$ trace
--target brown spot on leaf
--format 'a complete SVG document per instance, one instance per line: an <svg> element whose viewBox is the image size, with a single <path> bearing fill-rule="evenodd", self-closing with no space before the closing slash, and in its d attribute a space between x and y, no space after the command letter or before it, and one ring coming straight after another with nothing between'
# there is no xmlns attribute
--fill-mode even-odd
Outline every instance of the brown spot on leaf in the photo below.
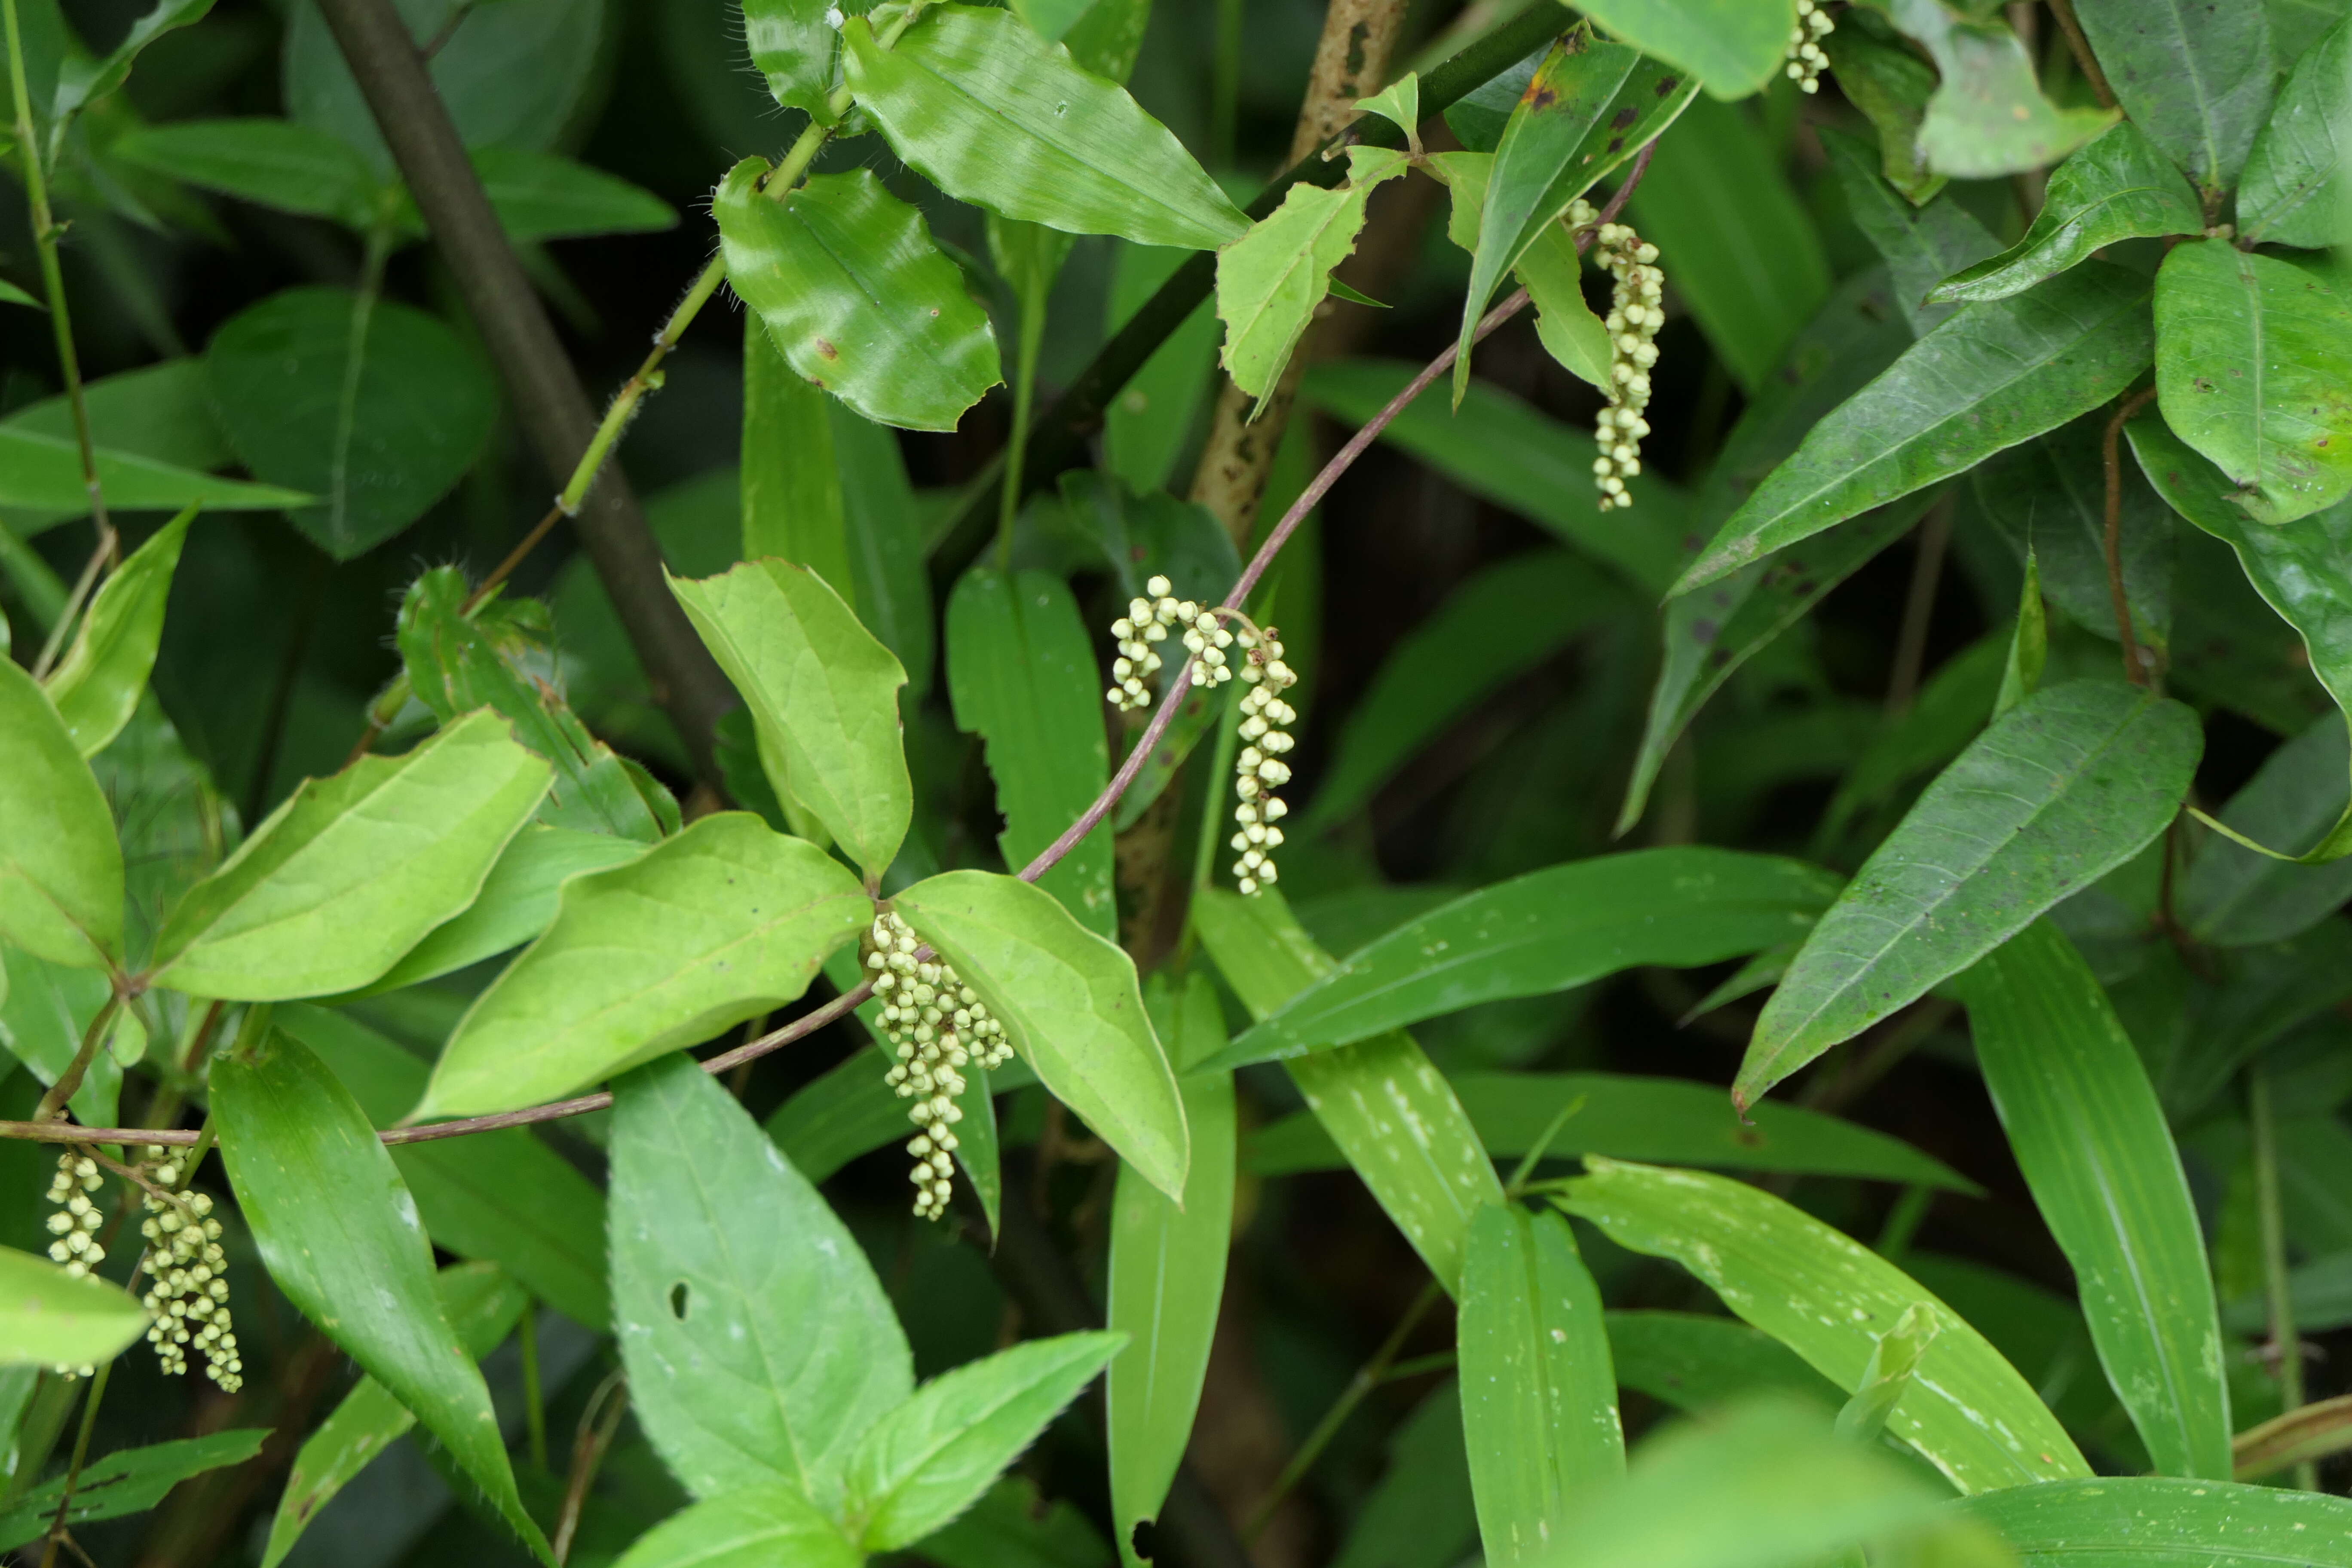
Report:
<svg viewBox="0 0 2352 1568"><path fill-rule="evenodd" d="M1637 118L1636 110L1629 104L1612 118L1611 124L1612 129L1622 131L1630 127Z"/></svg>
<svg viewBox="0 0 2352 1568"><path fill-rule="evenodd" d="M839 350L828 341L818 337L814 342L816 352L826 360L838 361L840 357Z"/></svg>
<svg viewBox="0 0 2352 1568"><path fill-rule="evenodd" d="M1610 140L1606 150L1608 153L1613 154L1622 150L1624 141L1623 136L1614 136Z"/></svg>
<svg viewBox="0 0 2352 1568"><path fill-rule="evenodd" d="M1671 94L1679 85L1679 79L1673 76L1667 76L1661 79L1654 90L1655 96L1664 98Z"/></svg>

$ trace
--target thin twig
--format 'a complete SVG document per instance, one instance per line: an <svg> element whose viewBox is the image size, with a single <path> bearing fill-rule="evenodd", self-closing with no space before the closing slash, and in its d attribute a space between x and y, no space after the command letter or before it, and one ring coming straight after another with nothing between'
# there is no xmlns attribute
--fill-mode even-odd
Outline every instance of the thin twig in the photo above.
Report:
<svg viewBox="0 0 2352 1568"><path fill-rule="evenodd" d="M41 1568L54 1568L58 1548L64 1531L78 1481L86 1462L100 1404L108 1385L113 1361L110 1359L96 1368L85 1401L83 1415L56 1512L48 1531L41 1561Z"/></svg>
<svg viewBox="0 0 2352 1568"><path fill-rule="evenodd" d="M2083 71L2101 106L2107 109L2116 109L2117 100L2075 15L2072 0L2050 0L2052 8L2077 65Z"/></svg>
<svg viewBox="0 0 2352 1568"><path fill-rule="evenodd" d="M72 1059L37 1102L34 1121L47 1123L59 1115L68 1101L78 1091L99 1047L105 1038L122 1004L120 993L111 994L92 1018Z"/></svg>
<svg viewBox="0 0 2352 1568"><path fill-rule="evenodd" d="M2121 563L2122 473L2119 447L2122 426L2158 394L2152 384L2126 399L2105 426L2103 436L2102 457L2105 482L2104 551L2111 598L2128 681L2146 687L2151 681L2135 632Z"/></svg>
<svg viewBox="0 0 2352 1568"><path fill-rule="evenodd" d="M1897 716L1907 710L1916 691L1923 668L1927 635L1952 529L1952 510L1948 497L1935 507L1917 531L1914 567L1888 683L1885 710L1889 716Z"/></svg>
<svg viewBox="0 0 2352 1568"><path fill-rule="evenodd" d="M616 1369L593 1394L577 1428L572 1465L557 1530L551 1543L556 1564L563 1564L573 1541L588 1492L612 1443L628 1403L625 1375Z"/></svg>

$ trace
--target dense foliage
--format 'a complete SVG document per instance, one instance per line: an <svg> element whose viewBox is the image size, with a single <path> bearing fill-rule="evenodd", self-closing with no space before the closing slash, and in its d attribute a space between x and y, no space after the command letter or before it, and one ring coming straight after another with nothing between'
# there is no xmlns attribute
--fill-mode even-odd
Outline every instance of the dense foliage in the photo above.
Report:
<svg viewBox="0 0 2352 1568"><path fill-rule="evenodd" d="M0 1545L25 1562L852 1567L883 1555L962 1568L1588 1568L2352 1563L2352 13L2342 0L4 0L16 184L0 263Z"/></svg>

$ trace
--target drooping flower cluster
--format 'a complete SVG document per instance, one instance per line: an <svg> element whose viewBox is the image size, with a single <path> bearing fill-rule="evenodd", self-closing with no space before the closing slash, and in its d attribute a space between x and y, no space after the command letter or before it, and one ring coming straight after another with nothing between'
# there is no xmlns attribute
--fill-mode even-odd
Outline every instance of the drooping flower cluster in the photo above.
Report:
<svg viewBox="0 0 2352 1568"><path fill-rule="evenodd" d="M1797 20L1791 33L1787 52L1786 74L1807 94L1817 93L1820 76L1830 61L1820 42L1834 30L1834 23L1821 0L1797 0Z"/></svg>
<svg viewBox="0 0 2352 1568"><path fill-rule="evenodd" d="M1640 443L1651 429L1643 416L1652 391L1650 372L1659 355L1654 338L1665 321L1662 306L1664 274L1655 264L1659 252L1626 225L1611 223L1598 226L1594 257L1614 278L1612 308L1604 321L1612 350L1609 404L1596 417L1597 457L1594 465L1601 511L1632 504L1624 481L1640 473Z"/></svg>
<svg viewBox="0 0 2352 1568"><path fill-rule="evenodd" d="M963 1115L955 1101L967 1086L960 1069L975 1061L982 1069L1000 1066L1013 1055L1003 1029L949 963L918 958L921 944L898 914L880 912L860 944L881 1006L881 1027L895 1058L885 1078L900 1097L918 1100L908 1115L920 1130L906 1147L916 1161L909 1176L917 1190L913 1212L920 1218L943 1215L951 1189L952 1154L959 1142L951 1128Z"/></svg>
<svg viewBox="0 0 2352 1568"><path fill-rule="evenodd" d="M1234 673L1224 650L1233 645L1234 635L1223 627L1213 606L1173 597L1171 579L1157 574L1146 583L1146 595L1130 600L1128 616L1113 623L1111 630L1119 653L1112 667L1116 685L1106 696L1121 711L1147 707L1151 698L1144 679L1162 668L1162 660L1150 645L1165 640L1172 629L1181 628L1183 643L1192 657L1194 681L1207 687L1231 680Z"/></svg>
<svg viewBox="0 0 2352 1568"><path fill-rule="evenodd" d="M1238 736L1243 744L1235 759L1236 825L1230 845L1241 854L1233 868L1240 893L1252 896L1278 879L1271 852L1284 841L1279 821L1288 812L1286 803L1270 793L1287 782L1291 772L1283 759L1295 743L1287 728L1297 721L1297 710L1282 695L1298 678L1283 660L1283 647L1271 626L1262 634L1245 628L1238 637L1245 652L1239 676L1250 689L1242 696Z"/></svg>
<svg viewBox="0 0 2352 1568"><path fill-rule="evenodd" d="M95 1199L105 1181L94 1159L70 1149L60 1154L47 1198L60 1207L47 1217L47 1227L57 1238L48 1248L49 1257L76 1279L89 1275L107 1255L96 1233L102 1227L105 1215Z"/></svg>
<svg viewBox="0 0 2352 1568"><path fill-rule="evenodd" d="M184 1374L191 1344L205 1356L206 1374L226 1393L242 1387L242 1364L233 1327L220 1221L212 1216L213 1200L205 1193L178 1191L186 1171L170 1151L150 1146L148 1177L161 1192L149 1191L142 1201L149 1216L140 1227L148 1244L143 1267L153 1281L142 1300L155 1316L147 1334L167 1374Z"/></svg>

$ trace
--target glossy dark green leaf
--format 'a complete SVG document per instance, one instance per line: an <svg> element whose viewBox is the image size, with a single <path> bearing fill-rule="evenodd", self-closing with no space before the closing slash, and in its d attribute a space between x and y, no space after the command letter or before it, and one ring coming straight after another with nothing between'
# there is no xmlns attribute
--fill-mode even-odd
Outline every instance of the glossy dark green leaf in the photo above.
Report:
<svg viewBox="0 0 2352 1568"><path fill-rule="evenodd" d="M1978 510L2021 555L2032 551L2044 592L2075 625L2113 644L2117 637L2105 541L2105 489L2102 468L2105 413L2094 413L2050 434L2001 453L1977 468L1970 479ZM2151 660L2162 660L2173 638L2175 558L2173 519L2168 509L2140 476L2126 470L2120 477L2118 554L2137 639Z"/></svg>
<svg viewBox="0 0 2352 1568"><path fill-rule="evenodd" d="M2033 923L1981 961L1961 982L1980 1068L2009 1140L2044 1221L2069 1259L2099 1357L2160 1471L2224 1480L2231 1475L2231 1426L2214 1296L2201 1231L2182 1165L2146 1068L2096 980L2063 935L2047 921Z"/></svg>
<svg viewBox="0 0 2352 1568"><path fill-rule="evenodd" d="M2250 241L2321 247L2350 237L2342 172L2344 141L2352 136L2346 115L2352 107L2352 18L2337 24L2295 62L2271 116L2255 138L2237 197L2238 229Z"/></svg>
<svg viewBox="0 0 2352 1568"><path fill-rule="evenodd" d="M114 142L110 153L140 168L173 176L211 190L287 211L331 219L351 228L364 230L384 216L383 190L365 162L347 143L329 132L289 120L254 117L187 121L134 129Z"/></svg>
<svg viewBox="0 0 2352 1568"><path fill-rule="evenodd" d="M1918 144L1934 172L1957 178L1994 177L2048 166L2114 120L2116 112L2090 108L2060 109L2042 94L2031 56L2011 28L1980 15L1982 7L1959 8L1945 0L1894 0L1889 9L1897 26L1925 47L1941 76L1917 132Z"/></svg>
<svg viewBox="0 0 2352 1568"><path fill-rule="evenodd" d="M1354 252L1372 194L1380 185L1408 172L1407 155L1400 150L1360 146L1349 148L1349 179L1332 189L1303 181L1290 187L1280 207L1218 253L1216 300L1226 330L1221 360L1235 385L1259 399L1270 395L1297 344L1332 287L1332 270Z"/></svg>
<svg viewBox="0 0 2352 1568"><path fill-rule="evenodd" d="M314 494L320 502L289 512L297 529L339 562L359 556L416 520L473 466L489 438L498 399L485 363L436 319L404 304L325 288L300 288L273 295L231 318L213 335L205 361L216 414L234 450L257 479Z"/></svg>
<svg viewBox="0 0 2352 1568"><path fill-rule="evenodd" d="M129 723L145 689L160 642L166 600L194 510L189 508L121 563L94 596L69 647L46 683L46 689L85 758L103 750Z"/></svg>
<svg viewBox="0 0 2352 1568"><path fill-rule="evenodd" d="M282 1033L272 1033L250 1055L216 1061L210 1078L214 1118L235 1194L273 1280L299 1310L407 1407L484 1491L499 1512L543 1561L553 1561L541 1533L522 1507L482 1376L445 1317L436 1290L430 1247L402 1179L357 1103L309 1049Z"/></svg>
<svg viewBox="0 0 2352 1568"><path fill-rule="evenodd" d="M1935 68L1892 37L1892 29L1871 28L1862 13L1848 12L1822 44L1831 61L1831 73L1848 101L1869 121L1877 132L1879 170L1884 179L1915 205L1930 200L1947 184L1947 177L1930 170L1918 141L1929 101L1939 83Z"/></svg>
<svg viewBox="0 0 2352 1568"><path fill-rule="evenodd" d="M2077 264L2104 247L2125 239L2201 233L2204 226L2195 192L2132 121L2123 120L2077 150L2051 174L2043 205L2024 237L2008 249L1949 274L1929 297L1941 303L2005 299Z"/></svg>
<svg viewBox="0 0 2352 1568"><path fill-rule="evenodd" d="M562 887L555 921L474 1003L451 1037L415 1117L484 1114L554 1099L781 1007L802 994L827 953L850 940L871 919L871 907L852 873L807 842L778 835L749 813L716 813L626 865L574 878Z"/></svg>
<svg viewBox="0 0 2352 1568"><path fill-rule="evenodd" d="M1743 0L1599 0L1584 11L1597 23L1644 52L1685 68L1696 75L1715 100L1736 100L1756 92L1780 73L1795 18L1794 5L1787 0L1765 0L1760 5Z"/></svg>
<svg viewBox="0 0 2352 1568"><path fill-rule="evenodd" d="M2132 858L2173 820L2202 747L2195 714L2180 704L2122 684L2085 679L2045 689L1999 719L1935 781L1818 923L1759 1017L1734 1089L1735 1102L1746 1106L1822 1052L1904 1006L2021 930L2048 909Z"/></svg>
<svg viewBox="0 0 2352 1568"><path fill-rule="evenodd" d="M2216 193L2233 186L2270 106L2275 79L2264 6L2199 5L2193 0L2077 0L2076 14L2124 110L2203 191Z"/></svg>
<svg viewBox="0 0 2352 1568"><path fill-rule="evenodd" d="M9 764L0 770L0 938L40 958L72 967L106 967L122 956L124 919L123 858L109 806L67 723L42 688L20 664L0 657L0 731L9 737Z"/></svg>
<svg viewBox="0 0 2352 1568"><path fill-rule="evenodd" d="M1465 1443L1486 1562L1502 1568L1544 1559L1574 1533L1588 1491L1622 1474L1624 1461L1613 1372L1599 1294L1565 1220L1556 1213L1532 1214L1511 1203L1484 1210L1471 1224L1458 1315L1457 1336Z"/></svg>
<svg viewBox="0 0 2352 1568"><path fill-rule="evenodd" d="M720 576L700 581L670 578L671 589L754 714L765 744L776 747L771 783L815 817L873 881L878 881L905 838L912 813L912 788L900 740L898 689L907 681L903 668L823 580L804 567L772 559L747 563ZM774 761L782 761L784 777L774 777Z"/></svg>
<svg viewBox="0 0 2352 1568"><path fill-rule="evenodd" d="M920 937L940 952L1003 1025L1009 1041L1051 1092L1079 1115L1152 1185L1175 1198L1183 1191L1188 1158L1184 1117L1173 1077L1144 1010L1133 962L1125 952L1085 927L1050 894L1012 877L966 870L935 876L897 895L896 907Z"/></svg>
<svg viewBox="0 0 2352 1568"><path fill-rule="evenodd" d="M1024 867L1083 814L1105 784L1110 769L1102 718L1101 676L1092 640L1066 583L1042 572L1023 572L1012 577L988 567L975 567L960 582L948 605L946 632L949 689L959 727L982 737L1004 826L997 842L1007 867ZM1106 826L1090 835L1038 880L1089 930L1107 939L1117 936L1110 832Z"/></svg>
<svg viewBox="0 0 2352 1568"><path fill-rule="evenodd" d="M865 1556L824 1512L793 1486L757 1482L709 1498L669 1517L643 1536L617 1559L613 1568L772 1568L783 1563L794 1568L859 1568Z"/></svg>
<svg viewBox="0 0 2352 1568"><path fill-rule="evenodd" d="M1889 1414L1888 1429L1912 1445L1966 1494L2090 1473L2069 1436L2021 1376L1978 1332L1894 1265L1777 1197L1727 1177L1590 1158L1587 1175L1569 1184L1559 1204L1629 1249L1678 1261L1710 1286L1738 1316L1782 1342L1848 1394L1857 1388L1880 1337L1916 1304L1934 1314L1938 1329L1910 1394Z"/></svg>
<svg viewBox="0 0 2352 1568"><path fill-rule="evenodd" d="M561 889L572 877L631 863L645 852L645 847L632 840L570 828L528 825L511 840L489 871L476 900L460 913L436 927L362 994L372 994L436 978L528 943L544 933L555 919Z"/></svg>
<svg viewBox="0 0 2352 1568"><path fill-rule="evenodd" d="M399 757L367 756L329 778L307 781L214 873L189 889L166 923L154 953L157 984L196 995L261 1001L341 993L374 981L434 929L470 905L505 847L538 807L551 779L550 764L518 743L505 721L487 710L468 715Z"/></svg>
<svg viewBox="0 0 2352 1568"><path fill-rule="evenodd" d="M2273 258L2240 251L2224 240L2197 240L2173 247L2158 275L2156 292L2158 404L2171 429L2240 487L2232 498L2258 523L2281 524L2308 516L2352 493L2352 410L2340 395L2347 343L2352 343L2352 305L2314 272Z"/></svg>
<svg viewBox="0 0 2352 1568"><path fill-rule="evenodd" d="M1915 336L1925 333L1952 314L1950 306L1927 303L1935 285L1997 249L2000 242L1958 201L1947 198L1915 205L1880 176L1876 153L1860 140L1826 127L1820 139L1837 176L1849 215L1886 263L1895 300Z"/></svg>
<svg viewBox="0 0 2352 1568"><path fill-rule="evenodd" d="M1639 964L1692 967L1745 955L1802 934L1838 892L1835 875L1792 860L1704 847L1673 847L1633 852L1552 867L1465 896L1389 932L1286 1001L1210 1065L1225 1068L1290 1058L1360 1040L1480 1003L1561 990Z"/></svg>
<svg viewBox="0 0 2352 1568"><path fill-rule="evenodd" d="M1078 234L1110 234L1140 244L1212 249L1244 234L1248 221L1171 135L1119 88L1079 68L1064 47L1043 40L1010 12L961 5L935 5L888 50L881 48L862 17L843 24L846 75L860 104L903 159L950 195L1003 215Z"/></svg>
<svg viewBox="0 0 2352 1568"><path fill-rule="evenodd" d="M1330 1568L1434 1568L1462 1563L1474 1553L1477 1542L1477 1518L1465 1450L1462 1407L1455 1384L1449 1379L1423 1397L1395 1428L1385 1444L1385 1468L1339 1545Z"/></svg>
<svg viewBox="0 0 2352 1568"><path fill-rule="evenodd" d="M252 1459L270 1435L268 1428L247 1427L124 1449L92 1458L80 1471L62 1520L69 1527L153 1510L179 1483L194 1476ZM58 1518L66 1485L62 1477L20 1493L0 1515L0 1542L21 1545L37 1540Z"/></svg>
<svg viewBox="0 0 2352 1568"><path fill-rule="evenodd" d="M1235 1094L1230 1075L1204 1074L1180 1079L1192 1153L1181 1204L1172 1202L1127 1167L1118 1173L1110 1219L1107 1323L1129 1340L1108 1368L1106 1413L1113 1524L1127 1563L1137 1563L1133 1542L1139 1523L1156 1520L1191 1439L1219 1314L1234 1228ZM1180 991L1157 982L1147 998L1180 1068L1215 1054L1226 1038L1220 1005L1209 976L1196 970Z"/></svg>
<svg viewBox="0 0 2352 1568"><path fill-rule="evenodd" d="M845 1510L859 1545L872 1552L910 1546L958 1515L979 1497L1125 1344L1125 1335L1096 1331L1033 1341L954 1369L925 1385L867 1429L848 1461Z"/></svg>
<svg viewBox="0 0 2352 1568"><path fill-rule="evenodd" d="M904 1402L913 1388L910 1355L892 1309L856 1240L719 1085L682 1057L643 1068L617 1087L612 1144L613 1287L615 1321L636 1419L669 1467L696 1496L709 1500L747 1487L792 1486L830 1516L841 1508L844 1467L867 1426Z"/></svg>
<svg viewBox="0 0 2352 1568"><path fill-rule="evenodd" d="M1779 363L1793 339L1829 298L1832 276L1811 216L1793 191L1770 144L1743 109L1709 98L1697 99L1658 142L1651 167L1630 202L1631 221L1659 248L1671 292L1684 302L1740 388L1752 393Z"/></svg>
<svg viewBox="0 0 2352 1568"><path fill-rule="evenodd" d="M2179 913L2183 927L2200 941L2228 947L2269 942L2297 935L2352 899L2352 858L2320 866L2294 865L2213 835L2198 847L2181 883ZM2344 720L2330 714L2273 752L2219 815L2233 831L2284 855L2299 856L2325 839L2347 812L2347 750Z"/></svg>
<svg viewBox="0 0 2352 1568"><path fill-rule="evenodd" d="M1838 1388L1777 1340L1732 1318L1660 1310L1611 1310L1604 1317L1613 1367L1621 1386L1644 1394L1678 1410L1696 1413L1754 1394L1775 1391L1805 1396L1827 1411L1838 1406Z"/></svg>
<svg viewBox="0 0 2352 1568"><path fill-rule="evenodd" d="M1885 1134L1811 1110L1768 1101L1752 1107L1746 1121L1729 1109L1718 1085L1661 1077L1586 1073L1455 1072L1447 1080L1491 1159L1514 1160L1541 1146L1551 1159L1591 1153L1666 1163L1856 1177L1973 1192L1976 1186L1946 1164ZM1244 1165L1256 1175L1274 1176L1342 1166L1340 1152L1312 1115L1302 1110L1254 1131L1243 1144Z"/></svg>
<svg viewBox="0 0 2352 1568"><path fill-rule="evenodd" d="M28 1253L0 1247L0 1365L77 1366L108 1362L141 1339L152 1319L148 1311L124 1289L94 1276L72 1277L60 1266Z"/></svg>
<svg viewBox="0 0 2352 1568"><path fill-rule="evenodd" d="M778 201L759 189L769 165L753 157L730 169L713 201L730 285L761 318L793 372L827 390L869 420L909 428L948 430L1000 377L996 342L985 313L971 298L958 268L935 247L920 213L889 194L868 169L815 175Z"/></svg>
<svg viewBox="0 0 2352 1568"><path fill-rule="evenodd" d="M678 214L654 194L588 164L554 153L524 148L495 146L475 150L470 160L509 238L520 245L557 238L661 231L676 226Z"/></svg>
<svg viewBox="0 0 2352 1568"><path fill-rule="evenodd" d="M1705 584L1766 553L1949 476L2096 407L2125 389L2147 363L2154 350L2142 279L2103 264L2076 268L2021 295L1960 311L1915 343L1889 369L1822 421L1727 521L1675 586L1682 592Z"/></svg>
<svg viewBox="0 0 2352 1568"><path fill-rule="evenodd" d="M2081 1479L1969 1498L1956 1510L1995 1530L2028 1568L2093 1562L2201 1563L2273 1563L2335 1568L2352 1563L2352 1500L2295 1490L2213 1481L2150 1477Z"/></svg>
<svg viewBox="0 0 2352 1568"><path fill-rule="evenodd" d="M823 1182L856 1158L910 1135L908 1103L885 1081L887 1061L873 1053L860 1051L795 1093L768 1117L762 1127L798 1171L812 1182ZM1001 1093L1035 1083L1034 1074L1016 1058L988 1071L985 1079L991 1092ZM976 1118L981 1083L967 1068L966 1118ZM828 965L829 974L846 959L854 967L854 954L844 952ZM876 1008L871 1002L858 1011L862 1022ZM856 983L854 968L837 977Z"/></svg>

